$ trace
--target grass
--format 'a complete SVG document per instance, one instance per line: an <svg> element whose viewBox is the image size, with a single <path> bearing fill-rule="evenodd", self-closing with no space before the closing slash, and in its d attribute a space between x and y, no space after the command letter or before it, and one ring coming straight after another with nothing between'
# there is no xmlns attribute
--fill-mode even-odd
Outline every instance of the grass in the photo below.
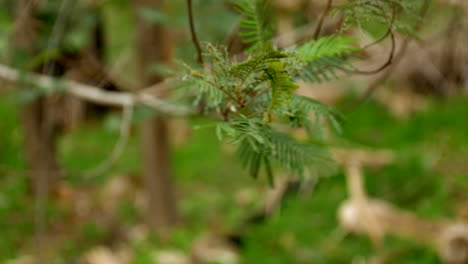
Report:
<svg viewBox="0 0 468 264"><path fill-rule="evenodd" d="M384 107L372 101L347 114L348 121L344 128L344 140L360 146L389 149L398 153L396 162L383 168L366 170L366 184L369 192L372 196L391 201L401 207L428 218L457 217L459 210L460 195L468 190L467 169L463 161L468 155L467 97L459 96L443 101L432 100L425 111L417 113L404 121L392 117ZM292 198L282 207L281 211L264 224L251 227L246 238L246 244L242 252L242 263L345 263L382 254L393 254L392 263L440 263L433 251L412 242L393 237L386 239L384 247L376 251L365 237L345 235L337 228L336 209L346 197L346 188L343 175L339 174L321 179L312 193ZM176 146L173 153L173 166L181 198L180 207L185 223L164 246L187 250L194 239L208 228L206 222L216 222L221 230L229 230L259 205L258 201L267 186L264 181L253 180L240 168L233 154L217 141L214 131L210 129L198 129L193 131L190 140L185 144ZM22 254L26 245L31 243L33 202L27 191L27 183L21 149L21 131L18 120L20 105L10 98L0 101L0 215L0 262ZM118 164L104 175L94 179L83 179L80 172L93 167L108 155L119 134L110 116L105 124L89 124L60 138L60 159L69 173L65 180L74 186L104 186L110 178L127 173L140 174L140 156L137 132L132 138ZM64 244L62 252L57 252L63 262L95 246L106 236L106 227L91 221L83 224L76 239L69 239ZM129 200L122 200L117 213L122 222L128 225L141 221L141 217ZM138 256L135 263L149 263L149 252L161 244L150 240L134 246ZM234 199L238 193L247 190L254 194L251 202L244 206L239 206ZM65 217L58 207L52 203L51 210L55 218ZM192 126L204 124L204 120L196 119L190 121Z"/></svg>

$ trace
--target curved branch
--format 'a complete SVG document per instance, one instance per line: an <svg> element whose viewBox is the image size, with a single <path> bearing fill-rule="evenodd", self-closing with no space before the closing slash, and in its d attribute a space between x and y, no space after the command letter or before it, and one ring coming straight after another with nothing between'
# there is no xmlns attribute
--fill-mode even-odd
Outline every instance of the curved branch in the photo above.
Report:
<svg viewBox="0 0 468 264"><path fill-rule="evenodd" d="M358 74L370 75L378 73L386 68L391 65L392 61L394 57L396 43L395 42L395 37L393 32L392 29L396 15L395 5L393 3L392 8L392 17L389 19L385 13L384 11L384 15L386 19L389 24L388 30L385 35L381 38L363 47L362 49L365 49L369 47L378 43L383 40L389 35L391 39L391 49L388 57L384 64L383 64L379 67L373 70L366 70L368 71L360 70L356 70L352 71L353 73ZM378 3L376 0L376 4L378 5Z"/></svg>
<svg viewBox="0 0 468 264"><path fill-rule="evenodd" d="M193 16L193 11L192 0L187 0L188 15L190 30L192 41L197 51L197 62L201 65L203 66L204 62L203 60L202 49L197 36L195 29L194 21Z"/></svg>
<svg viewBox="0 0 468 264"><path fill-rule="evenodd" d="M344 109L348 111L355 109L359 105L367 100L383 82L385 82L390 75L392 71L399 63L403 57L410 41L409 35L404 41L398 53L395 57L394 62L391 68L387 70L384 74L370 84L362 96L356 101L347 107ZM429 0L425 0L423 5L420 11L421 18L425 16L428 10L429 6ZM419 30L422 24L422 19L420 21L415 27L415 31Z"/></svg>
<svg viewBox="0 0 468 264"><path fill-rule="evenodd" d="M95 177L102 174L112 168L116 162L120 159L128 142L130 136L132 119L133 117L133 105L127 105L123 107L122 113L122 117L119 136L118 140L108 158L103 161L98 165L94 168L89 170L84 173L84 177L87 178Z"/></svg>
<svg viewBox="0 0 468 264"><path fill-rule="evenodd" d="M393 28L389 27L385 34L383 36L372 42L363 46L361 49L364 50L381 42L385 39L391 34L392 34L392 29Z"/></svg>
<svg viewBox="0 0 468 264"><path fill-rule="evenodd" d="M396 45L395 37L392 31L390 31L391 45L390 53L389 54L387 59L382 65L375 69L371 70L354 70L350 73L367 75L372 75L380 72L385 69L392 64L393 59L394 57Z"/></svg>
<svg viewBox="0 0 468 264"><path fill-rule="evenodd" d="M389 26L387 31L383 36L376 40L362 47L363 50L368 48L374 45L379 43L389 36L391 33L392 35L392 29L396 16L395 4L393 4L392 7L392 16L390 20L388 18L384 12L384 14L386 19L389 20ZM377 4L378 4L377 0L376 3Z"/></svg>

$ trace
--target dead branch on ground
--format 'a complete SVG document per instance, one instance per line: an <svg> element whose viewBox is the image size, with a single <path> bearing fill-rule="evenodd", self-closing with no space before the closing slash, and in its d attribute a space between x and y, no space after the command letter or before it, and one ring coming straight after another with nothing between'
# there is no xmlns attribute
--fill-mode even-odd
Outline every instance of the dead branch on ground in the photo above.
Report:
<svg viewBox="0 0 468 264"><path fill-rule="evenodd" d="M413 213L399 209L394 206L390 203L379 199L369 199L366 193L362 177L362 167L366 165L383 165L389 163L392 159L390 153L380 152L373 153L359 152L342 152L337 155L338 159L345 164L349 190L350 199L343 202L338 211L340 224L346 231L359 234L367 234L376 246L380 245L385 235L392 235L406 238L414 240L434 248L443 262L451 264L468 264L468 224L453 220L446 219L438 220L430 220L419 217Z"/></svg>

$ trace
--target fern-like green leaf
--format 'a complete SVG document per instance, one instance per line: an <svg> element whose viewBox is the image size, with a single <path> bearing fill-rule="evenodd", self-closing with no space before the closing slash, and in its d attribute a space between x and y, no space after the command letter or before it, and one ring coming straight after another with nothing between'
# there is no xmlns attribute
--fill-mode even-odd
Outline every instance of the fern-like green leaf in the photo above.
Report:
<svg viewBox="0 0 468 264"><path fill-rule="evenodd" d="M238 145L237 154L241 161L242 166L247 169L252 177L257 178L263 166L269 181L273 185L273 174L272 165L274 164L295 174L302 175L313 168L325 168L330 167L332 161L327 152L321 146L301 143L286 134L274 131L268 124L257 118L245 119L234 120L228 123L220 123L217 129L219 134L225 134L232 138L231 143Z"/></svg>
<svg viewBox="0 0 468 264"><path fill-rule="evenodd" d="M342 124L345 120L344 116L340 112L333 108L314 99L308 97L297 95L293 95L290 106L289 112L290 120L295 127L305 127L310 133L312 128L312 123L310 119L311 112L315 112L316 122L316 127L320 127L323 125L318 122L323 116L327 120L337 133L342 133Z"/></svg>
<svg viewBox="0 0 468 264"><path fill-rule="evenodd" d="M316 167L328 167L332 164L332 160L326 151L320 145L305 144L298 141L286 134L274 131L270 131L266 136L273 147L270 155L272 160L281 167L299 175L303 175L306 171Z"/></svg>
<svg viewBox="0 0 468 264"><path fill-rule="evenodd" d="M296 57L303 62L303 66L299 73L299 78L311 82L323 82L324 80L328 81L339 77L337 72L348 73L354 68L349 62L345 60L345 56L347 56L359 49L359 48L351 44L357 39L347 36L343 36L335 35L333 36L326 36L314 41L308 42L297 49Z"/></svg>
<svg viewBox="0 0 468 264"><path fill-rule="evenodd" d="M306 62L325 57L339 57L350 54L350 53L360 49L356 46L351 44L358 39L348 36L338 35L334 35L330 36L326 36L322 37L317 40L311 41L304 44L297 49L297 57L302 60Z"/></svg>
<svg viewBox="0 0 468 264"><path fill-rule="evenodd" d="M271 39L272 35L271 23L268 22L271 18L271 5L270 0L232 0L236 9L242 16L240 23L240 35L243 39L243 42L250 45L246 52L250 52L258 50Z"/></svg>
<svg viewBox="0 0 468 264"><path fill-rule="evenodd" d="M290 55L282 51L274 50L273 48L269 48L265 50L267 51L262 51L255 55L250 57L244 61L231 66L229 71L235 76L242 80L248 78L252 73L265 70L267 66L266 63L271 62L277 61L283 58L286 58Z"/></svg>
<svg viewBox="0 0 468 264"><path fill-rule="evenodd" d="M351 1L337 6L332 13L336 14L339 12L343 13L343 30L346 30L354 26L361 28L365 31L368 29L367 25L383 25L388 28L389 26L392 30L418 38L416 33L414 27L421 18L417 13L423 2L424 1L418 0L409 1L405 0L359 0L355 1Z"/></svg>
<svg viewBox="0 0 468 264"><path fill-rule="evenodd" d="M290 75L284 71L284 67L282 62L269 62L269 68L264 72L269 76L271 84L271 102L267 114L267 120L270 121L271 119L271 114L274 109L288 103L292 95L294 90L298 88L298 85L293 82Z"/></svg>

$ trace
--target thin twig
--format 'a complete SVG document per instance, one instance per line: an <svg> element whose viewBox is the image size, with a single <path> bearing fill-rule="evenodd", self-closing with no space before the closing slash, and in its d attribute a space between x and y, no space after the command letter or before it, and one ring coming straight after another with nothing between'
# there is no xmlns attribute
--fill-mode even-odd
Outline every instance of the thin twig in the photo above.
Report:
<svg viewBox="0 0 468 264"><path fill-rule="evenodd" d="M130 136L133 113L133 105L125 105L122 110L122 118L120 128L119 138L112 152L107 159L94 168L89 170L84 173L84 177L87 178L95 177L100 175L112 168L116 162L120 159L128 142Z"/></svg>
<svg viewBox="0 0 468 264"><path fill-rule="evenodd" d="M386 61L379 67L373 70L353 70L352 73L357 74L372 75L380 72L390 66L392 63L394 56L396 44L395 37L392 29L393 25L396 15L395 5L393 3L392 8L392 17L388 18L384 11L384 15L389 25L388 35L390 36L391 42L391 47L389 55ZM371 43L372 45L376 43ZM378 4L378 2L375 3ZM369 46L368 44L367 47Z"/></svg>
<svg viewBox="0 0 468 264"><path fill-rule="evenodd" d="M345 111L351 111L355 109L359 105L366 101L377 89L384 82L385 82L392 72L396 67L404 56L405 53L411 39L408 35L404 40L399 52L395 56L393 65L381 76L369 85L364 93L358 100L351 104L345 107ZM429 0L425 0L420 12L421 19L415 27L415 31L418 32L422 24L422 19L426 14L428 10L429 6Z"/></svg>
<svg viewBox="0 0 468 264"><path fill-rule="evenodd" d="M362 50L368 49L368 48L377 44L381 42L389 36L392 32L392 28L390 27L389 27L385 34L383 36L372 42L363 46L361 49Z"/></svg>
<svg viewBox="0 0 468 264"><path fill-rule="evenodd" d="M240 107L242 106L242 102L228 91L229 90L224 89L224 87L222 86L220 86L213 82L205 78L203 78L204 81L217 88L224 93L229 97Z"/></svg>
<svg viewBox="0 0 468 264"><path fill-rule="evenodd" d="M65 32L65 27L67 23L67 19L69 18L69 13L72 8L73 0L67 0L63 1L58 12L58 16L54 23L51 34L47 42L46 51L50 51L58 48L61 39L62 39ZM49 59L48 59L43 66L42 71L43 74L50 75L54 73L55 67L55 63Z"/></svg>
<svg viewBox="0 0 468 264"><path fill-rule="evenodd" d="M313 39L316 40L320 35L322 28L323 23L325 19L331 8L333 0L328 0L327 5L325 9L321 15L317 24L314 31L313 35Z"/></svg>
<svg viewBox="0 0 468 264"><path fill-rule="evenodd" d="M192 0L187 0L188 15L190 30L192 41L197 51L197 62L201 65L203 66L204 64L203 58L202 49L197 36L195 29L194 21L193 16L193 11Z"/></svg>
<svg viewBox="0 0 468 264"><path fill-rule="evenodd" d="M396 67L400 62L406 52L407 47L410 41L410 37L407 37L404 41L400 49L396 55L395 56L394 62L392 66L383 74L372 82L367 88L360 98L356 101L350 104L349 106L345 107L345 111L350 111L354 109L359 105L366 101L376 90L383 83L386 81Z"/></svg>
<svg viewBox="0 0 468 264"><path fill-rule="evenodd" d="M388 29L384 35L378 39L366 45L361 48L363 50L368 48L379 43L385 39L390 35L391 35L393 31L392 30L394 29L392 29L396 16L395 6L393 4L392 9L392 16L391 21L389 21L389 24ZM385 13L384 14L385 16L387 20L388 20L388 19Z"/></svg>
<svg viewBox="0 0 468 264"><path fill-rule="evenodd" d="M394 32L390 32L391 46L389 54L387 60L380 66L375 69L371 70L359 70L359 69L351 71L351 73L358 74L367 75L371 75L376 74L380 72L388 67L392 64L394 58L396 45L395 37L393 33Z"/></svg>

